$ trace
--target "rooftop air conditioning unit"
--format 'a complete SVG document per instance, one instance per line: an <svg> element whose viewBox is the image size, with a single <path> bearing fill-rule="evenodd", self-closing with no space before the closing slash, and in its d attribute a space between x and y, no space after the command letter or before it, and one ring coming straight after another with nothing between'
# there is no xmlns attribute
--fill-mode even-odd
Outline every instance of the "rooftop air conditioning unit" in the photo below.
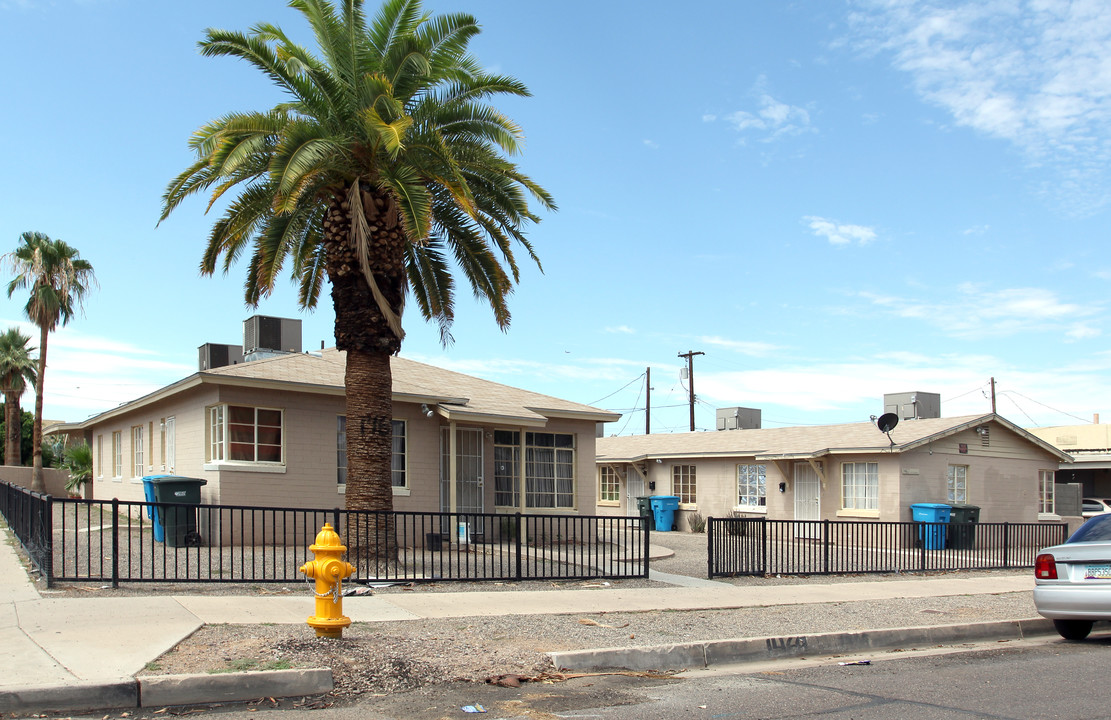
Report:
<svg viewBox="0 0 1111 720"><path fill-rule="evenodd" d="M256 315L244 321L244 335L243 352L246 356L261 350L295 353L302 352L301 331L301 320Z"/></svg>

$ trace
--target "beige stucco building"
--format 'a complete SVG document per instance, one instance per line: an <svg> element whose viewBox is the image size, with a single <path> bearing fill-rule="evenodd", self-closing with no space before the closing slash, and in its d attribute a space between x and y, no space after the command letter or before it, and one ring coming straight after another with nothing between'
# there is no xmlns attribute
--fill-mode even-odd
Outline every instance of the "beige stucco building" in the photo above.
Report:
<svg viewBox="0 0 1111 720"><path fill-rule="evenodd" d="M325 349L318 354L292 353L201 371L146 396L57 431L85 438L94 451L94 480L89 498L143 500L143 476L162 473L205 479L200 501L213 504L278 507L343 508L346 476L344 371L345 353ZM395 509L405 511L593 513L595 505L595 440L597 423L617 420L617 414L396 357L392 359L394 456L392 476Z"/></svg>
<svg viewBox="0 0 1111 720"><path fill-rule="evenodd" d="M636 514L636 496L673 495L680 498L676 529L686 530L693 511L704 517L726 517L732 514L783 520L854 520L911 521L910 505L918 503L966 504L980 506L980 522L1060 521L1054 502L1055 473L1061 463L1070 461L1066 453L999 416L990 415L906 420L885 435L872 423L612 437L597 440L599 514Z"/></svg>

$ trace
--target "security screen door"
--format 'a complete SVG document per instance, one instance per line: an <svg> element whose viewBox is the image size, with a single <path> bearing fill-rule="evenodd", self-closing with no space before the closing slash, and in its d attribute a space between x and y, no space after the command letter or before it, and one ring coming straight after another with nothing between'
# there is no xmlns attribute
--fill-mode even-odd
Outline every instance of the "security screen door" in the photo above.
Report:
<svg viewBox="0 0 1111 720"><path fill-rule="evenodd" d="M821 526L816 522L820 520L820 480L814 469L807 463L796 463L794 467L794 495L795 521L814 521L796 524L796 538L821 538Z"/></svg>

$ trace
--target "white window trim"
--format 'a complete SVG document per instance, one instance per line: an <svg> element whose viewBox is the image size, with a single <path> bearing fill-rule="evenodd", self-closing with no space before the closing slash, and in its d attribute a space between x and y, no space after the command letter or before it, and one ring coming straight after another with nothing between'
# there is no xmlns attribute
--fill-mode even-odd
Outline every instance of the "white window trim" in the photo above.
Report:
<svg viewBox="0 0 1111 720"><path fill-rule="evenodd" d="M880 499L880 486L879 463L874 461L841 462L840 493L840 508L837 514L841 516L843 512L847 516L872 517L872 512L878 516ZM845 471L848 465L854 466L854 478L856 473L855 465L876 466L875 495L876 508L869 508L847 507L846 502L846 484Z"/></svg>
<svg viewBox="0 0 1111 720"><path fill-rule="evenodd" d="M224 402L205 407L206 436L206 460L203 467L206 470L215 470L230 469L239 470L250 467L258 467L263 472L285 472L277 469L286 467L286 442L287 434L285 408ZM281 414L281 426L280 461L238 460L225 459L230 456L230 433L228 429L230 422L228 407L248 407L256 413L254 422L256 454L258 443L258 426L257 415L258 411L273 411ZM213 417L214 411L218 416L222 435L218 446L213 440L214 428ZM213 458L216 447L220 447L219 458Z"/></svg>

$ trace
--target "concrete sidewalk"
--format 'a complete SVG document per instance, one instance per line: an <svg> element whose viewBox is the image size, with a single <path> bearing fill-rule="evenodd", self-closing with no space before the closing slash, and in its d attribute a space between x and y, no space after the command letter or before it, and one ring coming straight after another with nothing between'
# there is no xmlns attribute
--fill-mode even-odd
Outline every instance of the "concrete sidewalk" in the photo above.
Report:
<svg viewBox="0 0 1111 720"><path fill-rule="evenodd" d="M278 690L259 685L261 672L243 676L200 676L195 680L144 678L138 682L134 677L148 664L205 624L302 624L312 611L311 597L180 596L44 598L36 591L10 538L10 532L4 528L0 545L0 648L0 711L19 712L170 705L280 695L312 694L330 690L330 677L303 671L287 671L274 677ZM1019 592L1033 589L1033 575L1001 576L990 580L952 576L907 580L883 580L847 583L736 587L732 584L658 574L653 580L680 582L686 586L538 591L391 593L345 598L344 613L355 622L378 622L480 616L589 613L597 610L602 592L607 611L700 610ZM1030 625L998 628L999 633L1029 633L1044 627ZM659 648L644 648L643 657L659 657ZM691 648L676 648L673 653L688 655Z"/></svg>

